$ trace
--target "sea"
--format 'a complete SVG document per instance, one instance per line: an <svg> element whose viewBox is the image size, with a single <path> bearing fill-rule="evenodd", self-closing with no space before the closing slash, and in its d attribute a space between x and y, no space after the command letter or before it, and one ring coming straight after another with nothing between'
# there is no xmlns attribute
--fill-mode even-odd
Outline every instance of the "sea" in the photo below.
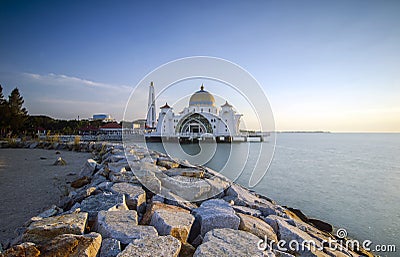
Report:
<svg viewBox="0 0 400 257"><path fill-rule="evenodd" d="M337 229L345 229L350 237L360 241L371 240L371 249L378 245L394 245L400 253L400 134L394 133L277 133L274 154L268 169L259 183L251 189L274 200L281 205L299 209L309 217L320 219L332 224ZM217 170L221 168L227 160L226 156L234 149L238 153L247 156L247 162L236 182L249 188L249 180L254 166L260 159L257 153L262 146L271 147L275 140L266 140L266 142L251 142L251 148L247 147L248 143L219 144L216 156L204 165ZM188 144L181 147L189 154L196 154L201 146ZM148 143L148 148L163 151L161 143ZM400 256L395 252L383 252L374 254L382 256ZM230 161L241 161L241 158L231 158ZM241 167L242 163L237 163L237 167Z"/></svg>

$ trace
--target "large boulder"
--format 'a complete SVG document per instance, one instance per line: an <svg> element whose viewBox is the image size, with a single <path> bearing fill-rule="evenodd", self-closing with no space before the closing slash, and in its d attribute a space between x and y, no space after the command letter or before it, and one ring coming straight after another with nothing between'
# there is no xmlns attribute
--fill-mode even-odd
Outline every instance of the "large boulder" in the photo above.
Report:
<svg viewBox="0 0 400 257"><path fill-rule="evenodd" d="M40 256L40 251L34 243L28 242L27 242L17 245L14 246L5 251L3 254L0 251L0 256L5 257L21 257L19 256L28 257L36 257Z"/></svg>
<svg viewBox="0 0 400 257"><path fill-rule="evenodd" d="M147 209L141 221L140 220L140 224L147 225L149 225L151 221L153 215L156 210L165 210L169 212L176 213L184 213L188 214L190 213L188 210L181 208L177 206L170 205L159 202L154 202L147 206Z"/></svg>
<svg viewBox="0 0 400 257"><path fill-rule="evenodd" d="M109 238L107 238L102 240L99 257L114 257L118 255L121 251L121 246L119 241L115 239Z"/></svg>
<svg viewBox="0 0 400 257"><path fill-rule="evenodd" d="M276 244L278 241L278 239L272 227L268 224L262 220L256 217L240 213L236 214L239 216L240 220L239 230L242 230L250 233L253 234L262 239L267 238L269 241L273 240Z"/></svg>
<svg viewBox="0 0 400 257"><path fill-rule="evenodd" d="M187 201L193 202L194 201L198 201L206 199L210 197L209 193L211 190L211 185L203 179L197 178L195 177L177 176L172 177L164 176L161 180L162 187L172 193L178 195L183 198Z"/></svg>
<svg viewBox="0 0 400 257"><path fill-rule="evenodd" d="M172 235L183 243L187 242L186 241L194 221L194 217L190 214L184 211L171 211L171 209L159 209L154 211L151 220L150 225L155 227L157 230L159 235Z"/></svg>
<svg viewBox="0 0 400 257"><path fill-rule="evenodd" d="M121 243L126 244L130 243L133 239L137 239L158 236L157 232L155 228L150 226L139 226L138 224L136 211L132 210L123 210L119 211L99 211L97 219L94 225L94 231L98 232L105 238L113 238L120 241Z"/></svg>
<svg viewBox="0 0 400 257"><path fill-rule="evenodd" d="M80 207L81 211L88 212L89 216L89 221L93 221L96 219L98 211L107 210L105 211L112 210L128 210L128 207L126 206L125 197L123 194L116 194L102 193L104 194L93 195L85 199L81 202Z"/></svg>
<svg viewBox="0 0 400 257"><path fill-rule="evenodd" d="M244 231L239 231L231 229L223 228L225 229L214 229L208 232L205 236L202 243L196 250L193 256L196 257L207 257L211 256L228 257L234 256L238 257L245 256L264 256L263 251L258 249L257 245L260 240L257 236Z"/></svg>
<svg viewBox="0 0 400 257"><path fill-rule="evenodd" d="M96 161L92 159L87 159L87 160L81 169L80 174L81 177L86 176L90 177L91 176L93 175L96 170L98 165Z"/></svg>
<svg viewBox="0 0 400 257"><path fill-rule="evenodd" d="M168 257L177 257L180 251L181 245L180 241L172 236L168 235L169 236L157 236L144 239L139 239L135 240L126 247L124 251L117 255L117 257L130 257L134 256L147 257L159 256Z"/></svg>
<svg viewBox="0 0 400 257"><path fill-rule="evenodd" d="M236 212L237 213L241 213L249 215L256 217L260 217L262 215L261 211L247 207L243 206L239 206L233 205L232 207Z"/></svg>
<svg viewBox="0 0 400 257"><path fill-rule="evenodd" d="M47 244L41 247L40 246L41 253L40 257L96 257L101 246L102 238L100 234L92 232L92 233L84 235L64 234L56 237Z"/></svg>
<svg viewBox="0 0 400 257"><path fill-rule="evenodd" d="M322 243L316 239L300 229L296 227L291 225L285 221L277 220L278 230L278 237L285 242L285 246L288 250L291 247L290 242L295 240L300 245L299 249L290 249L293 251L302 256L329 256L317 249L322 249ZM312 241L312 244L307 243Z"/></svg>
<svg viewBox="0 0 400 257"><path fill-rule="evenodd" d="M218 228L229 228L237 230L240 223L240 219L236 216L234 211L228 203L223 200L219 199L212 199L202 203L199 208L193 210L192 214L195 216L195 222L190 233L190 237L189 240L190 242L196 239L198 235L203 236L209 231Z"/></svg>
<svg viewBox="0 0 400 257"><path fill-rule="evenodd" d="M142 212L145 210L146 198L146 194L145 192L140 185L136 185L128 183L116 183L111 187L111 191L115 193L123 194L125 195L126 203L129 209L133 210L137 210L138 212Z"/></svg>
<svg viewBox="0 0 400 257"><path fill-rule="evenodd" d="M79 235L84 233L85 228L88 216L88 213L73 213L59 216L55 216L47 218L42 219L31 223L27 228L25 232L22 237L22 242L31 242L41 244L46 242L61 234L77 234Z"/></svg>
<svg viewBox="0 0 400 257"><path fill-rule="evenodd" d="M247 189L237 184L232 184L226 191L226 195L223 200L229 201L233 201L235 205L244 206L259 210L263 216L273 215L277 213L276 206L268 200L259 197L252 193Z"/></svg>

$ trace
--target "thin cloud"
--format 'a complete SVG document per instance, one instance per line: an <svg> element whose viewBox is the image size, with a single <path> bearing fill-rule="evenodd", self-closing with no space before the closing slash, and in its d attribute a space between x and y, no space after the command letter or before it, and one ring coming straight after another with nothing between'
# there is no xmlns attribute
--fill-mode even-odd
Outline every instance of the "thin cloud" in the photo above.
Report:
<svg viewBox="0 0 400 257"><path fill-rule="evenodd" d="M71 84L80 85L90 87L95 87L107 89L111 89L115 90L117 89L129 92L128 91L132 90L132 86L122 85L118 85L102 83L93 81L72 76L68 76L63 74L58 74L50 73L46 75L43 75L31 73L23 73L21 74L31 79L33 79L47 84L58 85L63 86Z"/></svg>

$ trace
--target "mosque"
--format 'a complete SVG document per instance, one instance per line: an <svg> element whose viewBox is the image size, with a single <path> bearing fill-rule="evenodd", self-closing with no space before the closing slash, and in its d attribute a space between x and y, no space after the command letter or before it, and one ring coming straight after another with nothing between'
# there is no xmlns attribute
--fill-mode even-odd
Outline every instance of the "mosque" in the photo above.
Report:
<svg viewBox="0 0 400 257"><path fill-rule="evenodd" d="M191 96L189 101L189 105L177 114L167 103L161 107L157 121L155 115L155 110L154 87L152 82L149 89L149 99L148 112L146 122L146 126L150 132L146 134L147 139L152 139L152 141L157 141L157 139L165 138L194 139L214 138L218 141L230 141L235 137L240 136L240 121L242 114L238 114L227 101L219 108L216 104L214 96L209 92L205 90L202 84L200 89Z"/></svg>

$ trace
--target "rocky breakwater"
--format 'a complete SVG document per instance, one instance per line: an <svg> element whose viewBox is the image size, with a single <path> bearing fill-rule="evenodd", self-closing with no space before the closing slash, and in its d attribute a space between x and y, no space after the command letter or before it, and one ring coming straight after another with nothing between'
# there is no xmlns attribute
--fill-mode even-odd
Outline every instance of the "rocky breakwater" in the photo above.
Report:
<svg viewBox="0 0 400 257"><path fill-rule="evenodd" d="M340 242L347 239L334 238L332 226L322 221L308 218L298 210L282 207L271 200L248 190L230 181L216 172L207 168L195 166L187 162L170 158L166 155L136 146L124 150L120 144L86 144L78 151L93 151L94 158L86 161L80 173L81 178L71 183L76 189L55 206L27 222L19 235L0 256L98 256L102 257L147 256L283 256L287 257L300 256L373 256L362 249L349 249L340 246ZM335 249L326 245L329 240L337 241ZM303 247L294 247L296 242L301 246L305 242L314 242Z"/></svg>

